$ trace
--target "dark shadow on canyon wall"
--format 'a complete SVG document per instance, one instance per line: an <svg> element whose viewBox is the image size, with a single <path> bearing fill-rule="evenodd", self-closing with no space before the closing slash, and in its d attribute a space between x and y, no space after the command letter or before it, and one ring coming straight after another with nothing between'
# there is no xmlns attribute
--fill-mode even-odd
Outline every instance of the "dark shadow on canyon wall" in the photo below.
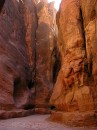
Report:
<svg viewBox="0 0 97 130"><path fill-rule="evenodd" d="M58 49L55 48L55 49L52 54L55 60L53 67L52 74L53 72L53 82L55 85L57 78L58 74L61 67L61 61L60 54L58 50Z"/></svg>
<svg viewBox="0 0 97 130"><path fill-rule="evenodd" d="M0 0L0 13L4 5L5 1L6 0Z"/></svg>

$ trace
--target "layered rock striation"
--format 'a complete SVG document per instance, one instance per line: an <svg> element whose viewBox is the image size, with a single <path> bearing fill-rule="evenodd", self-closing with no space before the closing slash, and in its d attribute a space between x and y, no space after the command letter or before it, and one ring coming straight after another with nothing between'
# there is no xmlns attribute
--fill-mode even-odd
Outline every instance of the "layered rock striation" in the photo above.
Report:
<svg viewBox="0 0 97 130"><path fill-rule="evenodd" d="M29 90L31 89L34 78L35 64L35 50L35 33L37 25L36 12L35 3L31 0L17 1L19 0L11 0L10 2L8 1L0 2L1 9L0 14L0 94L0 110L9 110L17 108L22 108L26 109L27 106L31 101L33 106L33 96L31 96L33 92Z"/></svg>
<svg viewBox="0 0 97 130"><path fill-rule="evenodd" d="M26 49L25 42L26 44L25 35L25 28L23 16L23 4L21 1L21 5L18 1L14 1L14 0L9 3L8 1L5 1L0 13L0 27L1 25L0 32L1 32L0 39L0 62L0 90L1 94L0 103L0 109L10 109L15 107L15 106L19 107L23 104L21 102L23 99L25 103L26 101L28 96L29 91L27 87L26 81L28 76L27 76L29 72L26 70L29 69L28 58L27 59ZM25 93L24 95L19 94L22 92L26 92ZM10 8L11 7L13 8Z"/></svg>
<svg viewBox="0 0 97 130"><path fill-rule="evenodd" d="M49 101L45 101L49 94L49 89L51 89L52 79L51 70L52 64L50 67L52 54L54 47L55 33L53 30L53 23L54 19L53 14L51 16L49 9L53 13L52 6L51 6L46 3L42 2L38 3L40 5L37 5L37 1L31 0L10 0L10 2L6 0L5 1L1 0L0 3L0 94L0 118L4 118L20 116L28 115L34 112L28 109L33 109L36 105L37 104L41 104L43 101L44 105ZM40 83L38 83L39 76L38 72L42 74L40 75L44 77L44 80L42 77ZM46 110L42 109L44 110L39 110L42 112L46 113ZM35 112L39 111L37 109L33 111ZM17 109L23 109L21 110L15 110ZM37 86L37 90L36 91L36 86ZM43 65L42 67L41 69L41 65ZM36 101L36 97L37 95L37 99ZM11 111L7 113L7 111ZM36 84L37 81L37 85Z"/></svg>

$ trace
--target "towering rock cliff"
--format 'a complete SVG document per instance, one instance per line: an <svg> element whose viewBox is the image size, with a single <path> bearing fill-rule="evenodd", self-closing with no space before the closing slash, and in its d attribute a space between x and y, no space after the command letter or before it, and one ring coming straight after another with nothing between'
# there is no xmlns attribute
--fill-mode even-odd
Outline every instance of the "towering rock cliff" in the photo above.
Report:
<svg viewBox="0 0 97 130"><path fill-rule="evenodd" d="M96 59L96 7L96 1L88 0L90 1L78 0L62 0L61 6L59 11L57 15L57 23L59 31L58 42L58 46L60 51L61 57L61 68L57 78L56 84L55 84L52 96L50 101L54 109L55 107L55 109L60 112L53 112L51 116L53 120L58 120L65 123L75 125L96 125L97 123L97 115L95 111L97 110L97 90L96 81L97 83L96 74L96 64L97 66Z"/></svg>
<svg viewBox="0 0 97 130"><path fill-rule="evenodd" d="M34 49L35 51L35 33L37 25L36 12L34 1L33 3L32 0L17 1L19 0L10 0L10 2L6 0L2 1L4 0L0 1L0 94L0 110L10 110L18 108L22 108L26 109L27 106L30 102L31 100L33 106L33 95L31 90L30 92L30 88L32 81L33 83L33 74L35 66L34 60L35 54Z"/></svg>
<svg viewBox="0 0 97 130"><path fill-rule="evenodd" d="M32 109L33 107L37 107L36 104L39 106L39 105L44 103L44 104L43 108L48 101L47 98L48 98L49 92L52 88L52 69L53 63L51 63L52 61L52 54L54 49L55 35L53 24L54 19L53 14L55 15L55 12L53 13L52 3L51 5L46 3L47 2L40 2L39 0L37 5L37 1L27 0L10 0L10 2L6 0L5 1L1 0L0 3L0 94L0 111L0 118L4 118L20 116L26 115L32 113L32 111L27 109ZM16 109L25 109L23 110L25 111L21 110L16 115ZM10 110L9 114L4 112L8 111ZM12 113L13 109L15 111Z"/></svg>
<svg viewBox="0 0 97 130"><path fill-rule="evenodd" d="M54 109L51 115L51 119L60 121L70 125L76 125L80 126L85 125L97 125L97 66L96 38L97 24L96 20L97 8L97 4L96 0L62 0L59 12L57 14L57 19L58 31L57 29L55 20L56 16L56 11L54 8L54 3L52 2L48 4L47 0L10 0L10 2L7 0L0 0L0 118L7 118L21 116L25 116L36 112L41 113L47 113L48 108ZM58 41L56 35L58 32Z"/></svg>
<svg viewBox="0 0 97 130"><path fill-rule="evenodd" d="M96 42L97 35L96 30L97 32L97 17L96 19L97 15L97 2L95 0L93 1L89 0L88 2L86 1L80 0L80 3L82 11L83 23L84 31L85 39L86 53L87 57L88 69L88 76L89 74L88 82L90 86L94 102L94 107L97 111L97 49L96 51L97 47ZM87 6L84 5L88 4L87 5Z"/></svg>
<svg viewBox="0 0 97 130"><path fill-rule="evenodd" d="M52 89L53 85L53 69L54 55L56 40L54 27L55 15L56 11L51 7L54 6L53 3L47 4L49 3L43 2L41 2L37 4L37 11L38 23L38 27L36 33L36 103L37 107L43 107L44 105L48 105L45 103L49 101L49 94Z"/></svg>

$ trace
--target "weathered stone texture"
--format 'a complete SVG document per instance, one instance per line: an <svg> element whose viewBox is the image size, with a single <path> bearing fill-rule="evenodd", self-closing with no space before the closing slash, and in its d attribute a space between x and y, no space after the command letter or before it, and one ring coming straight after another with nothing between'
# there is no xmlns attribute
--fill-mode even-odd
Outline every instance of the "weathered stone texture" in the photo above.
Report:
<svg viewBox="0 0 97 130"><path fill-rule="evenodd" d="M89 79L88 81L91 87L91 90L94 101L95 108L97 111L97 46L96 44L97 40L96 42L97 35L96 30L97 32L97 1L95 0L92 1L92 0L87 1L87 0L86 1L80 0L81 7L82 11L83 21L85 34L86 46L86 51L87 57L88 67ZM86 5L87 3L87 7Z"/></svg>
<svg viewBox="0 0 97 130"><path fill-rule="evenodd" d="M97 117L95 112L97 104L97 96L96 81L97 83L96 74L96 68L97 70L96 64L97 66L96 59L96 52L97 54L96 44L96 1L89 0L83 1L85 0L62 0L61 6L59 11L57 15L57 23L59 31L58 42L58 46L60 51L61 57L61 68L59 73L57 79L56 83L54 87L53 93L50 100L52 106L58 111L63 111L63 113L70 112L74 112L75 114L77 116L73 116L77 119L74 120L78 120L75 124L80 125L80 123L79 118L77 118L81 112L84 112L84 118L80 120L82 120L81 125L88 125L95 124L96 126ZM87 115L85 116L85 112L88 112L86 111L93 112L92 117L90 113L89 115L88 113L88 117L90 116L88 123L84 124L84 120L87 119ZM67 118L68 119L62 117L63 121L64 122L68 122L69 124L73 124L72 121L73 123L74 117L73 119ZM76 114L78 110L79 114ZM55 113L54 116L52 113L52 117L54 117ZM59 113L57 114L61 116Z"/></svg>
<svg viewBox="0 0 97 130"><path fill-rule="evenodd" d="M49 5L44 2L41 2L37 4L37 9L38 23L38 27L36 33L36 103L37 107L42 107L47 106L49 99L48 100L50 92L53 86L53 74L52 69L53 71L54 58L53 54L55 47L56 42L55 39L54 25L53 24L54 19L53 15L56 15L53 13L55 13L53 8L50 7L53 7Z"/></svg>
<svg viewBox="0 0 97 130"><path fill-rule="evenodd" d="M7 109L7 110L15 108L24 108L29 104L31 95L32 95L30 90L29 89L29 82L32 82L32 74L31 74L34 67L33 64L34 64L33 60L34 54L33 48L34 50L35 32L35 28L37 23L35 14L34 10L34 5L31 0L17 1L19 0L10 0L10 2L6 0L3 5L0 1L1 8L0 15L0 109L4 110Z"/></svg>
<svg viewBox="0 0 97 130"><path fill-rule="evenodd" d="M48 4L46 0L42 1L28 0L17 0L3 1L4 0L0 1L0 94L0 110L2 110L0 114L0 117L3 118L14 117L20 113L21 113L20 116L29 115L30 112L33 113L33 110L28 110L33 108L34 107L41 106L42 104L42 108L36 108L34 112L37 113L48 113L49 110L45 109L44 106L46 106L49 100L50 90L52 89L53 83L53 72L52 72L54 64L55 57L55 50L54 52L56 41L55 32L54 28L55 14L56 12L53 7L53 3ZM7 114L7 113L6 109L11 111ZM21 109L20 112L15 109Z"/></svg>
<svg viewBox="0 0 97 130"><path fill-rule="evenodd" d="M78 126L87 125L97 125L97 47L96 43L97 19L97 4L96 0L62 0L59 12L57 14L57 19L58 31L57 29L55 20L56 16L56 11L54 8L54 3L52 2L48 4L46 0L10 0L10 2L7 0L0 0L0 118L8 118L20 116L24 116L35 113L39 113L39 114L52 112L47 108L55 109L51 115L51 119L55 121L60 121L69 125L80 125ZM58 40L56 41L57 37L56 35L58 32ZM50 104L48 103L50 98Z"/></svg>

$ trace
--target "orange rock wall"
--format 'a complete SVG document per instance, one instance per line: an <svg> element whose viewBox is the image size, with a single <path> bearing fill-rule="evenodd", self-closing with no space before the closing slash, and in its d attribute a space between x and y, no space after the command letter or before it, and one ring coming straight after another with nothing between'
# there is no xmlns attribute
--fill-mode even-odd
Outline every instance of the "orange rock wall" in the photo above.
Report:
<svg viewBox="0 0 97 130"><path fill-rule="evenodd" d="M97 88L96 81L97 83L96 74L96 68L97 70L96 64L97 66L96 59L96 29L96 14L97 6L96 8L97 2L95 1L89 0L83 1L85 0L62 0L59 12L57 14L58 35L58 46L61 56L61 68L56 81L50 101L51 104L57 111L60 111L66 114L68 112L72 112L69 116L63 115L65 117L61 117L60 112L57 114L59 114L63 121L64 122L68 121L66 122L70 123L74 121L74 118L69 118L72 113L76 113L75 116L76 114L75 120L78 119L78 121L74 124L79 125L88 125L92 123L88 123L84 124L84 120L85 119L91 115L86 114L83 118L82 120L80 117L81 123L79 120L79 114L83 113L81 112L87 113L87 111L92 112L93 112L93 116L95 120L95 121L90 118L89 119L90 122L95 122L97 118L96 114L97 108ZM55 114L52 114L52 118L53 118ZM65 116L68 118L66 120Z"/></svg>

